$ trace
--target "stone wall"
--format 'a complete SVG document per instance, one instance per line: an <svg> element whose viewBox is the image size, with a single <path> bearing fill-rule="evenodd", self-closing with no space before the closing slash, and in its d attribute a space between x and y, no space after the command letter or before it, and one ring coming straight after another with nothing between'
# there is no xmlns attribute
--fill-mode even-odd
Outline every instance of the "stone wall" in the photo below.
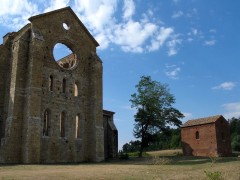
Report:
<svg viewBox="0 0 240 180"><path fill-rule="evenodd" d="M104 135L104 142L105 156L106 160L108 158L112 158L117 157L118 153L118 131L114 124L114 115L115 113L110 111L104 110L103 111L103 117Z"/></svg>
<svg viewBox="0 0 240 180"><path fill-rule="evenodd" d="M30 23L12 36L6 37L4 42L9 42L0 46L0 75L6 79L6 82L1 82L0 91L0 106L2 107L0 113L1 138L0 155L0 162L15 163L45 163L68 162L93 161L100 161L104 159L104 145L102 101L102 62L96 54L96 48L98 44L71 9L69 7L29 18ZM76 63L71 68L59 65L53 55L53 48L58 43L62 43L72 50L76 58Z"/></svg>

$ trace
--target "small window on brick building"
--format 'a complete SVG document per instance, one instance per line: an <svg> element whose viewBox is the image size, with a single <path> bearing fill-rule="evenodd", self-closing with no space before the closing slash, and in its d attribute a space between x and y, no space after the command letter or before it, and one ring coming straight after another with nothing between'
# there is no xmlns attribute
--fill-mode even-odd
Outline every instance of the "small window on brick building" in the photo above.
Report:
<svg viewBox="0 0 240 180"><path fill-rule="evenodd" d="M78 86L76 82L75 81L74 88L74 95L75 97L78 96Z"/></svg>
<svg viewBox="0 0 240 180"><path fill-rule="evenodd" d="M76 115L76 138L80 138L80 116L78 115Z"/></svg>
<svg viewBox="0 0 240 180"><path fill-rule="evenodd" d="M63 110L63 112L61 112L60 117L60 137L65 137L65 126L66 118L66 114Z"/></svg>
<svg viewBox="0 0 240 180"><path fill-rule="evenodd" d="M52 74L49 78L49 91L53 91L53 77Z"/></svg>
<svg viewBox="0 0 240 180"><path fill-rule="evenodd" d="M50 110L46 109L48 110L45 110L44 114L44 118L43 121L44 119L43 126L43 136L49 136L50 122Z"/></svg>
<svg viewBox="0 0 240 180"><path fill-rule="evenodd" d="M200 138L199 133L199 131L196 131L195 136L196 139L199 139Z"/></svg>
<svg viewBox="0 0 240 180"><path fill-rule="evenodd" d="M65 93L66 93L66 79L64 77L62 84L62 92Z"/></svg>

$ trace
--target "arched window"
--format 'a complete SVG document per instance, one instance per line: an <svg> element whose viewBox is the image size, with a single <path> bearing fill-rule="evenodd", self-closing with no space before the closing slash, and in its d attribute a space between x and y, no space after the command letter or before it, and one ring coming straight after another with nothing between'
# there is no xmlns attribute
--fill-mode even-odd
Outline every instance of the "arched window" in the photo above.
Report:
<svg viewBox="0 0 240 180"><path fill-rule="evenodd" d="M66 93L66 79L64 77L62 84L62 92L65 93Z"/></svg>
<svg viewBox="0 0 240 180"><path fill-rule="evenodd" d="M61 112L60 119L60 137L65 137L65 126L66 118L66 114L63 110L63 112Z"/></svg>
<svg viewBox="0 0 240 180"><path fill-rule="evenodd" d="M43 136L49 136L50 124L50 110L46 109L48 110L45 110L44 114L43 125Z"/></svg>
<svg viewBox="0 0 240 180"><path fill-rule="evenodd" d="M76 115L76 138L80 138L80 116L78 115Z"/></svg>
<svg viewBox="0 0 240 180"><path fill-rule="evenodd" d="M49 91L53 91L53 77L52 74L49 78Z"/></svg>
<svg viewBox="0 0 240 180"><path fill-rule="evenodd" d="M78 86L76 82L75 81L74 88L74 95L75 97L78 96Z"/></svg>
<svg viewBox="0 0 240 180"><path fill-rule="evenodd" d="M196 131L195 138L198 139L200 138L199 133L199 131Z"/></svg>

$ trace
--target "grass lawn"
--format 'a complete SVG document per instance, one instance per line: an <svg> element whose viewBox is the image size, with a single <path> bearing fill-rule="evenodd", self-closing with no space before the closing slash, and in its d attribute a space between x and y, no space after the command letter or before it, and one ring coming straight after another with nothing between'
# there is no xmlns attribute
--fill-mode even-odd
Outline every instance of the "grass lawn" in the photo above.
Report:
<svg viewBox="0 0 240 180"><path fill-rule="evenodd" d="M128 160L115 160L99 163L90 163L46 165L0 165L0 179L51 179L103 179L101 180L110 179L161 179L206 179L206 173L218 174L224 179L229 180L231 179L236 180L240 180L240 157L210 158L188 157L181 156L181 151L177 150L164 150L166 151L149 152L149 156L141 158L133 157Z"/></svg>

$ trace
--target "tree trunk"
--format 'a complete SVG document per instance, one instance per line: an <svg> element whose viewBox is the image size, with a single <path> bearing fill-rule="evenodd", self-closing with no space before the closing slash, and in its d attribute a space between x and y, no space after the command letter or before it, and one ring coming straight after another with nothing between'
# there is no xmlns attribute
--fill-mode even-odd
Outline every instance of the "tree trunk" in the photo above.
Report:
<svg viewBox="0 0 240 180"><path fill-rule="evenodd" d="M139 152L139 157L142 157L142 153L144 148L144 138L142 134L141 143L141 144Z"/></svg>

